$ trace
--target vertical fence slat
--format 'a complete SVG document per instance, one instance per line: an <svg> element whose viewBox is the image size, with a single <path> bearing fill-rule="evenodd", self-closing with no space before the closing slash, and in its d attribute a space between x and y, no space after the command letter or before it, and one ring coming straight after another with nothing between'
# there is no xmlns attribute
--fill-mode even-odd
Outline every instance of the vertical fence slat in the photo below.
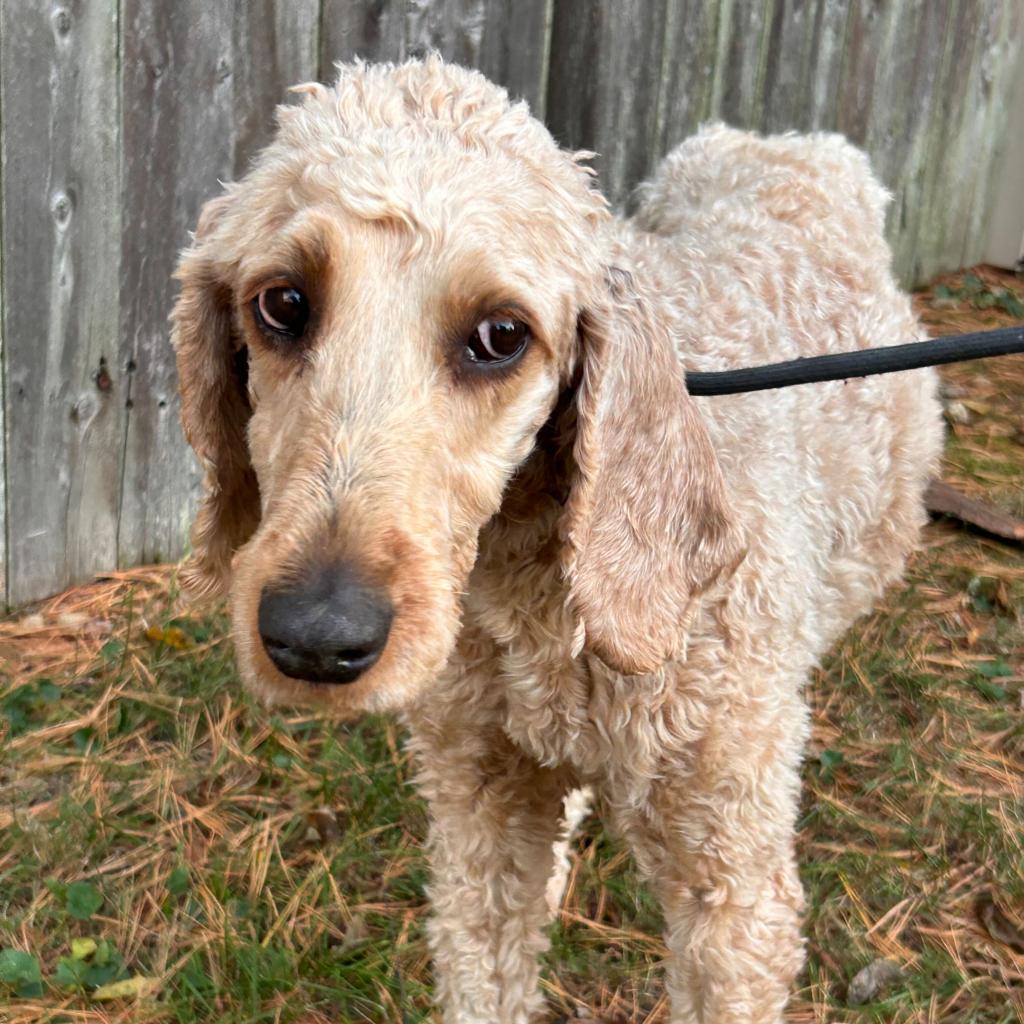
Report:
<svg viewBox="0 0 1024 1024"><path fill-rule="evenodd" d="M769 38L775 0L762 0L758 3L742 2L723 4L723 15L719 22L720 42L718 51L721 55L715 77L721 79L721 85L715 89L712 115L740 127L757 128L761 122L764 94L763 83L767 62L765 43Z"/></svg>
<svg viewBox="0 0 1024 1024"><path fill-rule="evenodd" d="M812 87L810 72L816 25L817 5L813 0L777 0L767 32L766 62L763 83L763 112L759 127L768 132L777 132L798 129L805 130L811 123L811 106L808 102L809 91Z"/></svg>
<svg viewBox="0 0 1024 1024"><path fill-rule="evenodd" d="M543 120L546 116L546 88L551 36L551 23L553 0L489 0L484 25L477 65L484 74L505 86L513 97L525 99L534 115Z"/></svg>
<svg viewBox="0 0 1024 1024"><path fill-rule="evenodd" d="M323 0L320 64L322 80L332 81L334 63L358 58L395 62L436 50L447 60L481 69L491 79L507 88L512 96L526 99L534 112L543 117L551 0L423 0L413 5L404 0Z"/></svg>
<svg viewBox="0 0 1024 1024"><path fill-rule="evenodd" d="M3 232L4 194L3 184L4 178L3 168L4 136L3 81L0 75L0 614L9 604L7 550L7 506L6 489L7 467L7 438L5 426L5 378L6 354L4 346L4 296L3 291L4 277ZM0 46L0 58L2 58L2 46Z"/></svg>
<svg viewBox="0 0 1024 1024"><path fill-rule="evenodd" d="M803 121L809 129L833 128L842 71L845 40L850 8L849 0L814 0L814 23L808 73L808 89L807 100L810 110Z"/></svg>
<svg viewBox="0 0 1024 1024"><path fill-rule="evenodd" d="M178 251L186 242L203 200L216 193L218 179L229 180L233 171L232 19L230 5L183 0L167 5L138 0L124 0L122 9L123 95L123 314L124 362L131 371L131 405L125 439L123 489L120 514L119 559L125 565L173 557L180 549L199 483L199 472L180 432L173 360L168 342L167 317L173 294L170 278Z"/></svg>
<svg viewBox="0 0 1024 1024"><path fill-rule="evenodd" d="M989 147L978 132L979 112L973 103L972 80L986 45L982 26L986 10L1005 5L979 0L965 0L952 6L953 15L946 26L945 65L940 99L928 124L930 160L935 162L936 171L925 194L915 257L924 273L959 259L966 235L971 199L970 192Z"/></svg>
<svg viewBox="0 0 1024 1024"><path fill-rule="evenodd" d="M368 60L396 62L407 56L407 20L405 15L407 4L404 0L322 0L320 52L320 75L323 81L333 81L333 63L353 60L357 57Z"/></svg>
<svg viewBox="0 0 1024 1024"><path fill-rule="evenodd" d="M3 176L4 321L5 325L9 601L14 604L46 594L115 564L119 468L118 445L123 417L123 383L118 366L118 135L116 6L105 4L40 4L17 0L2 5L0 70L4 105Z"/></svg>
<svg viewBox="0 0 1024 1024"><path fill-rule="evenodd" d="M171 558L180 554L198 491L199 471L181 435L173 354L168 343L167 318L174 296L170 273L204 202L221 191L218 182L240 175L254 150L270 135L273 106L285 99L287 86L316 77L316 0L261 2L239 5L182 0L166 5L137 0L124 0L123 10L124 266L123 336L125 365L131 365L131 406L125 440L124 484L121 505L119 555L122 565Z"/></svg>
<svg viewBox="0 0 1024 1024"><path fill-rule="evenodd" d="M987 159L977 162L965 237L955 264L972 265L983 257L990 217L993 209L998 156L1006 150L1005 133L1010 122L1009 107L1015 95L1014 84L1024 58L1024 3L1018 1L998 4L986 11L984 27L980 33L982 49L973 69L969 102L979 113L977 117L979 146L984 146ZM1020 193L1024 196L1024 180Z"/></svg>
<svg viewBox="0 0 1024 1024"><path fill-rule="evenodd" d="M659 98L657 153L667 153L712 116L714 71L717 55L718 24L720 5L702 0L670 0L666 13L665 40Z"/></svg>
<svg viewBox="0 0 1024 1024"><path fill-rule="evenodd" d="M597 0L584 6L569 0L555 0L551 48L558 58L552 59L548 81L547 119L557 139L571 147L593 149L598 155L595 161L606 193L617 204L623 203L633 187L656 165L659 97L665 41L666 4L641 0Z"/></svg>
<svg viewBox="0 0 1024 1024"><path fill-rule="evenodd" d="M863 145L867 139L870 120L874 114L872 103L881 66L884 38L890 21L887 12L889 8L875 0L867 0L861 4L851 4L846 25L843 60L835 113L830 128L839 131L856 144ZM903 0L895 0L902 6Z"/></svg>
<svg viewBox="0 0 1024 1024"><path fill-rule="evenodd" d="M271 136L273 107L294 99L286 91L292 86L317 79L319 70L319 36L320 0L247 0L236 14L233 39L234 177L242 176L257 151Z"/></svg>
<svg viewBox="0 0 1024 1024"><path fill-rule="evenodd" d="M912 0L890 14L890 23L886 28L883 49L877 68L877 79L865 145L872 158L874 170L894 195L888 216L888 233L896 266L905 267L912 262L918 221L929 214L925 208L923 186L932 156L929 144L933 133L942 128L932 119L944 58L944 49L949 10L946 4ZM935 165L936 170L942 166L941 157Z"/></svg>

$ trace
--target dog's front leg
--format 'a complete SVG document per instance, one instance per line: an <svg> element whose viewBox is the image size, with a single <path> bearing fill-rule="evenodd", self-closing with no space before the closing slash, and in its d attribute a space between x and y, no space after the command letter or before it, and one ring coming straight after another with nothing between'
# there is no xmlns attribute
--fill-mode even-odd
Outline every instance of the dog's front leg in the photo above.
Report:
<svg viewBox="0 0 1024 1024"><path fill-rule="evenodd" d="M464 716L464 709L436 712L411 717L412 745L419 761L421 789L429 801L432 820L429 843L433 874L429 892L434 911L429 930L439 1002L447 1024L526 1024L544 1003L538 988L538 955L547 947L545 886L553 870L553 844L558 837L563 798L572 781L561 771L540 767L510 741L496 725L482 727Z"/></svg>
<svg viewBox="0 0 1024 1024"><path fill-rule="evenodd" d="M641 776L621 766L605 794L617 825L660 898L667 926L667 984L672 1000L671 1024L781 1024L789 990L804 958L799 926L803 900L792 843L798 800L799 766L806 712L796 697L797 684L786 681L775 701L737 699L723 702L702 739ZM658 725L660 735L668 734L671 719Z"/></svg>

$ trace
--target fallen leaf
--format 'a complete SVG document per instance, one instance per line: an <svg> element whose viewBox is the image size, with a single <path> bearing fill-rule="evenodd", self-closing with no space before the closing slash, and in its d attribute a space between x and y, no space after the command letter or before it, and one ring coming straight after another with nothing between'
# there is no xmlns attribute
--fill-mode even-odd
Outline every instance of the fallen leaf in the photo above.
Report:
<svg viewBox="0 0 1024 1024"><path fill-rule="evenodd" d="M89 938L77 938L72 940L71 945L71 951L72 959L78 961L87 959L95 953L98 947L96 940Z"/></svg>
<svg viewBox="0 0 1024 1024"><path fill-rule="evenodd" d="M963 405L969 410L980 416L986 416L993 410L989 403L965 398L961 400Z"/></svg>
<svg viewBox="0 0 1024 1024"><path fill-rule="evenodd" d="M183 650L191 647L191 641L185 632L180 627L170 627L164 628L152 626L145 630L145 637L153 643L161 643L178 650Z"/></svg>
<svg viewBox="0 0 1024 1024"><path fill-rule="evenodd" d="M904 977L903 970L893 961L879 958L860 970L849 983L847 995L847 1003L852 1006L859 1006L872 1001L881 993L883 989Z"/></svg>
<svg viewBox="0 0 1024 1024"><path fill-rule="evenodd" d="M104 985L97 988L92 994L93 999L99 1001L106 1001L124 998L139 998L148 994L155 989L157 983L155 979L142 976L135 976L125 980Z"/></svg>

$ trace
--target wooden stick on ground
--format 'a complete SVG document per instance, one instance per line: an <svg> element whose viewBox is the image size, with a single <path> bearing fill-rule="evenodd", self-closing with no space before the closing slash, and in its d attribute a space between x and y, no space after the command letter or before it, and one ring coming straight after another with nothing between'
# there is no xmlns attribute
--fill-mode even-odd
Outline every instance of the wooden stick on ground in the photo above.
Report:
<svg viewBox="0 0 1024 1024"><path fill-rule="evenodd" d="M967 497L948 484L938 479L931 479L924 498L929 512L950 516L999 537L1024 544L1024 522L985 503Z"/></svg>

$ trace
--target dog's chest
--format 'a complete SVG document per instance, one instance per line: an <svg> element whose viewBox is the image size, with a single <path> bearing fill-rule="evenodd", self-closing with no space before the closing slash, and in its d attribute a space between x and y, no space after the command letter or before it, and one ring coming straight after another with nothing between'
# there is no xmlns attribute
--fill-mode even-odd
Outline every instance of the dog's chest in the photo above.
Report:
<svg viewBox="0 0 1024 1024"><path fill-rule="evenodd" d="M673 673L624 678L585 652L574 656L576 622L567 605L568 590L561 571L556 525L557 505L525 526L503 524L482 542L480 557L471 577L466 604L467 625L487 635L495 652L495 685L502 695L496 706L505 734L540 763L550 765L572 765L584 781L593 781L607 775L609 765L620 760L624 749L648 746L639 741L639 734L662 728L668 690L676 687Z"/></svg>
<svg viewBox="0 0 1024 1024"><path fill-rule="evenodd" d="M482 540L481 553L471 578L466 604L467 624L485 634L495 646L495 680L503 695L499 706L505 732L539 762L550 764L576 763L586 753L587 735L592 727L589 715L593 680L584 660L572 658L573 619L566 605L567 591L561 576L553 510L529 525L499 524Z"/></svg>

